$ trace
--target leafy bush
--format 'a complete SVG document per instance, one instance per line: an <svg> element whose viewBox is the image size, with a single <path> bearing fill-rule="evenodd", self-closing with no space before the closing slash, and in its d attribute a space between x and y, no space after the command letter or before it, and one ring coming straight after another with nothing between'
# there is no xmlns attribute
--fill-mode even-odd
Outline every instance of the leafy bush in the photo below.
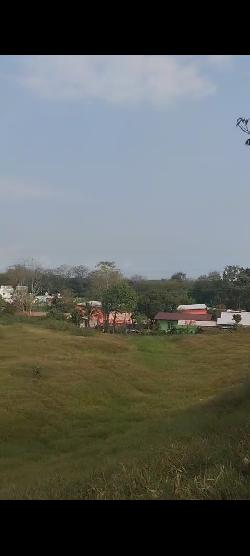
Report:
<svg viewBox="0 0 250 556"><path fill-rule="evenodd" d="M157 335L164 336L168 333L164 330L160 329L153 329L152 331L152 335Z"/></svg>
<svg viewBox="0 0 250 556"><path fill-rule="evenodd" d="M78 310L76 309L74 309L71 314L71 322L76 325L79 326L81 322L81 316Z"/></svg>
<svg viewBox="0 0 250 556"><path fill-rule="evenodd" d="M64 311L62 307L52 306L51 306L48 311L48 317L53 319L60 320L64 320L65 318Z"/></svg>
<svg viewBox="0 0 250 556"><path fill-rule="evenodd" d="M176 334L182 335L189 334L195 334L201 331L200 327L198 327L193 325L181 326L177 325L172 327L167 331L167 334L171 334L169 335Z"/></svg>
<svg viewBox="0 0 250 556"><path fill-rule="evenodd" d="M15 308L12 303L9 303L4 300L0 294L0 314L14 314L15 312Z"/></svg>

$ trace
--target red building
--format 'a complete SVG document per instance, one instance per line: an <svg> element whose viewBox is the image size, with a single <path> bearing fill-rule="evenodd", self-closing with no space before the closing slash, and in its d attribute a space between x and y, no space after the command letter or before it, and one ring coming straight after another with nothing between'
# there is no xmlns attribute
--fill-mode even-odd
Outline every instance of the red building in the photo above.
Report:
<svg viewBox="0 0 250 556"><path fill-rule="evenodd" d="M104 313L100 304L96 305L92 305L91 314L89 314L84 304L78 304L76 307L79 311L83 319L86 323L89 322L89 325L92 329L96 326L103 326L105 321L105 317ZM126 325L132 324L132 317L131 319L132 313L116 313L115 323L117 326ZM109 315L109 325L113 325L114 321L115 313L111 312Z"/></svg>

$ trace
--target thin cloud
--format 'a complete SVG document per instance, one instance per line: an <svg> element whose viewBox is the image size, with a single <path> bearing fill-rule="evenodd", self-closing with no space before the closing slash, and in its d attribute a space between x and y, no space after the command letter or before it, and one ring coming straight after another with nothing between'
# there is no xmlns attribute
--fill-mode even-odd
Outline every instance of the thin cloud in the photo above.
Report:
<svg viewBox="0 0 250 556"><path fill-rule="evenodd" d="M49 185L38 184L36 180L26 179L22 177L2 177L0 179L0 201L5 201L18 202L25 201L29 202L36 201L44 201L55 200L62 203L66 202L68 206L81 202L96 202L92 194L81 191L76 192L72 197L71 190L65 186L63 187L53 184Z"/></svg>
<svg viewBox="0 0 250 556"><path fill-rule="evenodd" d="M214 67L216 67L219 69L221 69L231 67L233 60L237 56L229 55L208 55L207 57L206 55L207 62Z"/></svg>
<svg viewBox="0 0 250 556"><path fill-rule="evenodd" d="M131 105L144 102L157 106L167 106L180 99L184 98L193 99L203 97L214 93L216 89L215 83L206 75L196 57L161 55L92 55L63 55L49 56L27 56L21 59L22 68L18 78L24 86L40 97L51 99L100 99L110 103L125 105Z"/></svg>
<svg viewBox="0 0 250 556"><path fill-rule="evenodd" d="M5 177L0 178L0 201L9 200L13 201L32 200L44 200L52 198L54 195L54 193L44 187L34 184L28 183L21 179Z"/></svg>

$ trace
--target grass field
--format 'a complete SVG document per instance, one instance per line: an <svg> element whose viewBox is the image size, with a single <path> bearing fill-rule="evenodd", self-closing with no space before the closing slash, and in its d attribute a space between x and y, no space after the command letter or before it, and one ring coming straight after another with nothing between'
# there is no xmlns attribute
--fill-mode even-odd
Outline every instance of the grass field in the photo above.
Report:
<svg viewBox="0 0 250 556"><path fill-rule="evenodd" d="M11 325L0 325L0 499L64 499L68 498L107 499L250 499L250 331L222 332L181 337L131 337L97 334L87 337L72 334L72 329L52 330L41 324L19 322Z"/></svg>

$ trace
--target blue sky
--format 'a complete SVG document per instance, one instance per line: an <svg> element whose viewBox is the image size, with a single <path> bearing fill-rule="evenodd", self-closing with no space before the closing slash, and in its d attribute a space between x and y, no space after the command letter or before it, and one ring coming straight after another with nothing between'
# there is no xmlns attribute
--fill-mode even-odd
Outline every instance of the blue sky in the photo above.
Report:
<svg viewBox="0 0 250 556"><path fill-rule="evenodd" d="M0 268L31 257L50 267L62 264L86 264L93 267L99 260L114 260L127 275L136 273L155 278L166 277L180 270L192 277L215 269L220 270L227 264L250 266L249 238L250 234L250 148L243 145L247 137L234 126L238 116L250 117L250 56L161 56L1 56L0 61L0 195L1 209L0 232Z"/></svg>

